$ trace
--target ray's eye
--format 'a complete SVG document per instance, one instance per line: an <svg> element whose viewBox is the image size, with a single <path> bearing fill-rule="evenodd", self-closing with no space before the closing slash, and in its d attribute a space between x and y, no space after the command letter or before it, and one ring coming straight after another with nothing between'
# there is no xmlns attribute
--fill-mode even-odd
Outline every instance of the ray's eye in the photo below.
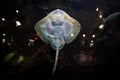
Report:
<svg viewBox="0 0 120 80"><path fill-rule="evenodd" d="M51 20L54 27L55 26L62 26L62 25L64 22L64 16L60 14L56 13L58 14L53 15Z"/></svg>

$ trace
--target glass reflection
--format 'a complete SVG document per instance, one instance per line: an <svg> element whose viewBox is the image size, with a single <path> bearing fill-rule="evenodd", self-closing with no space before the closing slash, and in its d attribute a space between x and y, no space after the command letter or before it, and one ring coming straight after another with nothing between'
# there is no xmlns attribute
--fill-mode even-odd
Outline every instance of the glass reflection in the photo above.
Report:
<svg viewBox="0 0 120 80"><path fill-rule="evenodd" d="M2 18L2 21L5 21L5 18Z"/></svg>

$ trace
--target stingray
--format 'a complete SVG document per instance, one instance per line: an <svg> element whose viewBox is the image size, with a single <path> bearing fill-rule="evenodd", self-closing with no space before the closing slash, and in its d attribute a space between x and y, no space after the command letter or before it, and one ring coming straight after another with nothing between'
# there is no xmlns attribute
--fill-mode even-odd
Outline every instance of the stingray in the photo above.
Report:
<svg viewBox="0 0 120 80"><path fill-rule="evenodd" d="M118 17L119 15L120 17L120 12L115 12L111 14L105 18L103 18L103 22L106 23L106 22L114 19Z"/></svg>
<svg viewBox="0 0 120 80"><path fill-rule="evenodd" d="M50 45L55 51L56 49L56 53L55 60L53 70L53 74L55 73L58 59L59 51L60 50L66 45L64 44L68 44L72 42L78 35L80 31L81 27L80 23L76 20L70 16L64 11L59 9L55 9L57 10L54 10L51 12L45 17L37 22L34 27L36 32L37 32L37 33L41 40L47 44L51 44Z"/></svg>

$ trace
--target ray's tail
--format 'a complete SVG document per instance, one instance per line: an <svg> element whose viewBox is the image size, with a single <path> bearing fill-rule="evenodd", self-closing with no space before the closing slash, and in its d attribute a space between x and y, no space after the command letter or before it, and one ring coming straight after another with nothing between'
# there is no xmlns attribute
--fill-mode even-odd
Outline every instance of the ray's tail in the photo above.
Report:
<svg viewBox="0 0 120 80"><path fill-rule="evenodd" d="M57 65L59 52L59 48L57 46L56 51L55 62L54 63L53 74L55 73Z"/></svg>

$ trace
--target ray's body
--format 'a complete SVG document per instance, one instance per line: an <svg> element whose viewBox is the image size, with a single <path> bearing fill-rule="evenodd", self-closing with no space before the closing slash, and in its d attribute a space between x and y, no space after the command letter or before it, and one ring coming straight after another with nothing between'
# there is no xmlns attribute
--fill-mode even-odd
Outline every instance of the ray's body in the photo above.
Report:
<svg viewBox="0 0 120 80"><path fill-rule="evenodd" d="M53 49L56 50L56 54L54 66L53 71L53 75L55 72L56 68L58 59L59 51L60 50L64 47L65 44L68 44L72 42L78 35L80 31L81 27L80 23L76 20L71 17L65 12L63 10L57 9L55 10L50 13L44 18L37 22L35 26L35 30L41 39L43 41L47 44L50 44Z"/></svg>

